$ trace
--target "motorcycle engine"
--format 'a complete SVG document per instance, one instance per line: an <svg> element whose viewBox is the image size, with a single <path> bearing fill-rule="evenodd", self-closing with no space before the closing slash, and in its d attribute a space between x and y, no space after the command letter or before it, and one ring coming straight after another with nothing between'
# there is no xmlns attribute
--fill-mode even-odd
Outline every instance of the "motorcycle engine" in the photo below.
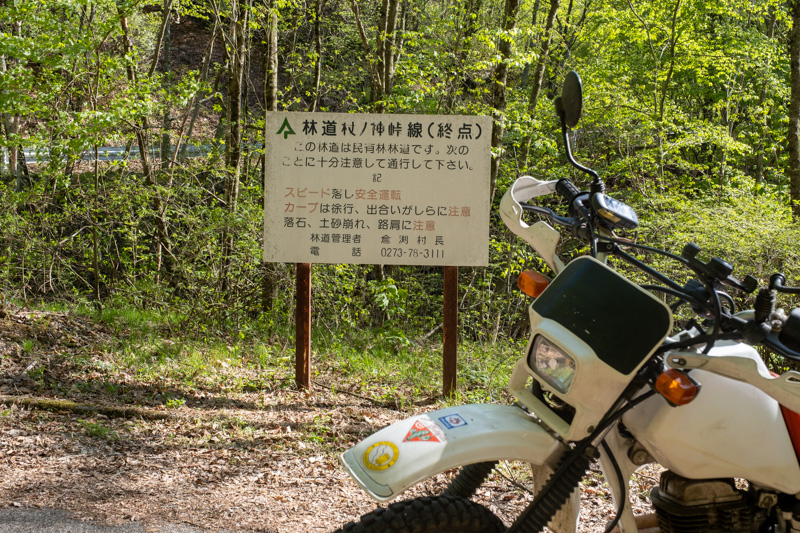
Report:
<svg viewBox="0 0 800 533"><path fill-rule="evenodd" d="M747 492L736 488L733 479L691 480L669 471L664 471L661 476L659 486L652 489L650 499L656 511L661 533L694 533L698 532L713 533L719 532L744 533L750 532L753 524L753 507L747 502Z"/></svg>

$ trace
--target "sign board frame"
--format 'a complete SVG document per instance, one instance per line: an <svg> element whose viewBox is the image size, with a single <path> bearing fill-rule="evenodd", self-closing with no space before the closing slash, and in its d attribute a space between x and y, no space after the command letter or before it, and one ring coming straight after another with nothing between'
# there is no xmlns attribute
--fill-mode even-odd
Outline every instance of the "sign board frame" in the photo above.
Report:
<svg viewBox="0 0 800 533"><path fill-rule="evenodd" d="M305 263L461 266L488 266L490 202L489 198L491 117L285 112L267 112L266 117L264 260L268 262Z"/></svg>
<svg viewBox="0 0 800 533"><path fill-rule="evenodd" d="M297 291L295 384L301 388L310 389L310 345L311 263L352 264L431 265L444 266L443 393L448 397L456 387L458 300L458 266L488 266L492 118L483 116L388 115L333 113L269 112L265 114L264 217L264 261L296 263Z"/></svg>

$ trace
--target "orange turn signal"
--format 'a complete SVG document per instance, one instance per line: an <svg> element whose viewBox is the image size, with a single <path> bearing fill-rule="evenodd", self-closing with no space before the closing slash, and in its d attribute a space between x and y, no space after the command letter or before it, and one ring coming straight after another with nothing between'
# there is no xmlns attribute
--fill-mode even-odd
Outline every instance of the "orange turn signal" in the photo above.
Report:
<svg viewBox="0 0 800 533"><path fill-rule="evenodd" d="M529 270L521 273L517 280L517 285L520 290L529 296L536 298L546 289L549 284L549 280L542 273Z"/></svg>
<svg viewBox="0 0 800 533"><path fill-rule="evenodd" d="M668 369L659 375L655 384L655 390L661 394L671 405L678 406L685 405L694 400L699 390L699 384L686 374L676 369Z"/></svg>

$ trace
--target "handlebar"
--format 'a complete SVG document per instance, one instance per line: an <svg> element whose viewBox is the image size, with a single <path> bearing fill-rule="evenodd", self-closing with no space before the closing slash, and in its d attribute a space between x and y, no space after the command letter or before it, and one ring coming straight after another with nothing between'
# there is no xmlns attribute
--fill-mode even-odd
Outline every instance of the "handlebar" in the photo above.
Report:
<svg viewBox="0 0 800 533"><path fill-rule="evenodd" d="M569 216L560 216L552 209L520 201L518 205L526 212L533 213L569 230L572 235L590 243L595 256L599 243L603 252L619 257L662 283L666 287L645 286L649 289L661 290L691 304L694 309L709 318L714 317L713 334L704 336L708 341L707 352L715 340L739 338L750 344L761 344L776 353L793 360L800 361L800 308L794 309L789 316L781 320L773 316L774 302L774 293L800 294L800 287L789 287L785 285L787 279L781 274L773 275L766 290L773 294L772 305L766 312L757 312L747 320L734 316L733 299L720 289L725 286L751 294L758 287L758 281L750 275L740 281L732 275L734 266L717 257L703 263L697 256L701 249L692 244L686 246L680 256L662 250L615 238L609 233L600 236L594 232L593 225L598 218L593 202L588 201L592 194L579 190L569 178L563 178L555 182L549 182L549 193L557 192L569 206ZM632 247L665 255L683 264L693 271L699 280L682 285L623 251L620 246ZM730 309L725 309L720 302L721 297L730 304Z"/></svg>
<svg viewBox="0 0 800 533"><path fill-rule="evenodd" d="M574 236L587 241L591 240L592 231L588 228L591 218L591 214L583 204L583 201L589 198L589 193L580 191L569 178L561 178L555 184L554 190L569 204L569 216L559 216L551 209L526 203L519 203L524 211L534 213L545 218L554 223L568 229Z"/></svg>

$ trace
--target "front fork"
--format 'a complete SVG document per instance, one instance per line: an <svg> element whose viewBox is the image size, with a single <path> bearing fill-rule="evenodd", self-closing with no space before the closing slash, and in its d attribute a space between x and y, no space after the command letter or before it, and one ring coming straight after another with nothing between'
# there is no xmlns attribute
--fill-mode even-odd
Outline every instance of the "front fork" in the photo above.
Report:
<svg viewBox="0 0 800 533"><path fill-rule="evenodd" d="M612 500L617 516L617 526L622 533L631 533L639 531L628 497L628 480L639 467L628 458L628 451L635 442L621 435L615 423L601 440L598 449L585 440L565 455L554 473L545 466L534 467L535 498L513 523L507 533L530 533L542 531L548 525L550 530L559 533L575 533L579 517L580 501L579 485L589 469L593 460L598 458L604 478L611 488Z"/></svg>
<svg viewBox="0 0 800 533"><path fill-rule="evenodd" d="M635 441L622 435L619 430L619 425L615 424L604 438L605 446L601 446L599 450L599 461L604 478L610 487L615 513L620 509L620 504L624 502L618 518L618 527L622 533L631 533L639 531L628 496L629 481L634 473L645 464L654 460L642 450L645 456L635 463L631 460L629 451L634 447Z"/></svg>

